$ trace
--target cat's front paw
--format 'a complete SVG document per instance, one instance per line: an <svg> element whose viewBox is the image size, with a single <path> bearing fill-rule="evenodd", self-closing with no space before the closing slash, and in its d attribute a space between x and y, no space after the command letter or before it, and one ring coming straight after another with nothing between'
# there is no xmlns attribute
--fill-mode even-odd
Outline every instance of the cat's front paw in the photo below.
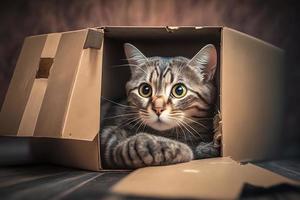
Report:
<svg viewBox="0 0 300 200"><path fill-rule="evenodd" d="M145 133L141 133L135 136L134 136L120 144L116 148L114 152L115 156L115 163L117 163L119 167L132 168L136 168L148 166L166 165L190 161L193 159L193 154L190 148L186 145L182 143L164 138L151 135Z"/></svg>
<svg viewBox="0 0 300 200"><path fill-rule="evenodd" d="M220 156L220 145L213 143L215 142L206 143L202 142L196 147L195 154L196 159L200 159L216 157Z"/></svg>
<svg viewBox="0 0 300 200"><path fill-rule="evenodd" d="M180 163L185 162L191 161L193 158L193 153L190 147L187 146L187 145L177 141L166 139L167 138L158 137L158 142L160 147L159 152L160 153L163 155L162 160L159 160L159 163L155 163L158 164L164 165Z"/></svg>

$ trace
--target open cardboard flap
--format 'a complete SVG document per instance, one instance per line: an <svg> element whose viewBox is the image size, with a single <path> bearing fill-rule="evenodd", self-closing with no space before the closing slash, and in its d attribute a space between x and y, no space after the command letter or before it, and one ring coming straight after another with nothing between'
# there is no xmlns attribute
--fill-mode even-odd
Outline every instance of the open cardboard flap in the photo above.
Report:
<svg viewBox="0 0 300 200"><path fill-rule="evenodd" d="M244 183L247 183L258 186L266 187L282 183L299 184L299 183L249 163L244 165L242 165L228 157L223 157L221 158L216 158L191 161L191 162L168 166L151 167L139 169L135 171L116 184L112 189L112 191L119 194L157 197L174 198L185 198L224 199L233 199L238 198Z"/></svg>
<svg viewBox="0 0 300 200"><path fill-rule="evenodd" d="M86 29L61 33L56 33L27 37L24 42L3 106L0 109L0 135L11 136L26 136L52 138L62 138L78 140L83 140L93 142L99 131L100 105L101 77L102 50L103 34L102 30L90 29Z"/></svg>

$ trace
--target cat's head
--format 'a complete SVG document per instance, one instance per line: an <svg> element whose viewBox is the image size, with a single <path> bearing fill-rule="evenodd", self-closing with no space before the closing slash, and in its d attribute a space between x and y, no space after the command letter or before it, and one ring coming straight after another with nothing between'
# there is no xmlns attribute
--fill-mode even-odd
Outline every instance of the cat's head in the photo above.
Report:
<svg viewBox="0 0 300 200"><path fill-rule="evenodd" d="M190 59L183 57L172 57L168 58L162 57L147 57L133 45L126 43L124 46L126 56L130 66L131 72L131 79L126 83L126 88L129 104L133 106L138 114L141 121L153 129L162 131L177 127L181 124L189 124L202 117L207 117L211 111L214 101L216 91L213 82L213 78L216 70L217 60L217 53L214 45L209 44L202 48L194 57Z"/></svg>

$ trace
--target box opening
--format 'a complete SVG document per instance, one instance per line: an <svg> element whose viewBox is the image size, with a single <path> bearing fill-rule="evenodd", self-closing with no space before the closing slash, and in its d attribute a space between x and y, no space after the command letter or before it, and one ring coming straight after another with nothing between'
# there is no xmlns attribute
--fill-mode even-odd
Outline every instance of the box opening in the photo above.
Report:
<svg viewBox="0 0 300 200"><path fill-rule="evenodd" d="M164 27L154 28L133 28L127 29L120 27L109 27L105 29L103 49L102 82L102 95L101 103L104 105L106 99L116 101L121 100L126 98L125 84L130 78L130 71L129 67L124 65L128 64L126 58L123 47L124 43L130 43L134 45L148 57L156 56L167 57L183 56L191 59L201 48L208 44L212 44L217 48L218 58L217 70L214 79L217 90L216 111L220 109L220 101L219 97L220 91L220 56L221 31L221 27L211 28L205 28L197 29L193 27L184 27L170 31ZM105 114L105 105L101 107L101 119L100 130ZM105 169L105 165L101 167Z"/></svg>

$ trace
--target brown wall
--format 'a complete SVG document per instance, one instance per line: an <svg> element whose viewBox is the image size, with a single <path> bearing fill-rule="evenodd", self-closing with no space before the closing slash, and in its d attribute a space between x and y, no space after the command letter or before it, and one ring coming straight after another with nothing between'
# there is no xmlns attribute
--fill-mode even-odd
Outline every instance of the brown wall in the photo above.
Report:
<svg viewBox="0 0 300 200"><path fill-rule="evenodd" d="M287 50L286 80L287 84L286 89L286 98L287 104L286 115L284 123L286 128L286 140L289 146L282 146L286 149L296 142L300 140L300 136L297 124L300 120L300 77L300 60L298 47L300 31L297 26L300 20L296 13L300 8L296 4L297 1L278 1L272 0L260 1L250 0L246 1L238 0L217 0L213 1L187 0L83 0L60 1L58 0L53 1L47 0L40 1L32 0L20 0L16 2L9 1L5 2L1 1L0 22L0 104L2 104L24 37L30 35L45 33L71 30L89 27L108 25L178 25L176 26L185 25L218 25L227 26L257 37ZM300 149L294 144L295 150Z"/></svg>

